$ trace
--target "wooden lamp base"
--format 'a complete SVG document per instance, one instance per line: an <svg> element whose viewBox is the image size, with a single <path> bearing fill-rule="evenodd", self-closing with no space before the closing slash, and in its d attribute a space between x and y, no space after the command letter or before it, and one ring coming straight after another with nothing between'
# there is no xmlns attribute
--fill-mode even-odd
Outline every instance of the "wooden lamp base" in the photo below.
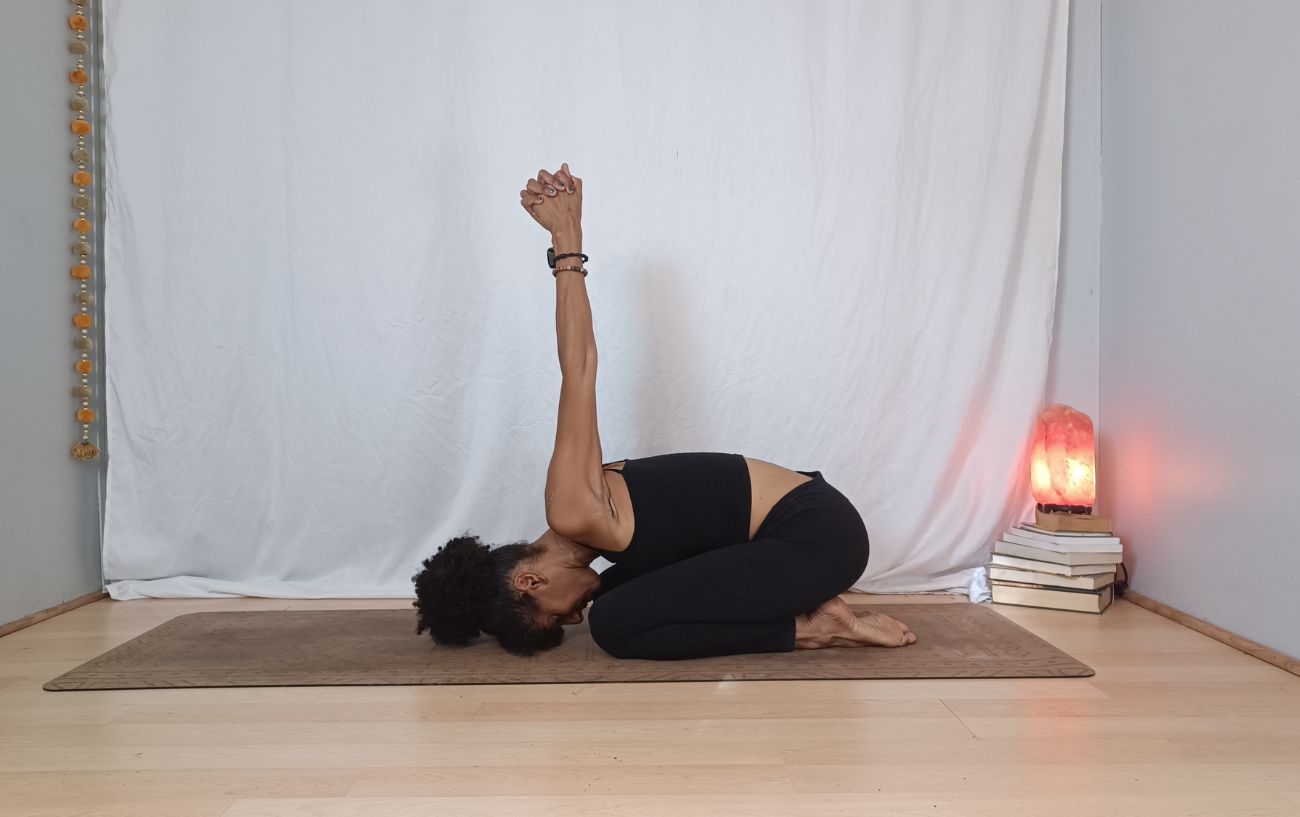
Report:
<svg viewBox="0 0 1300 817"><path fill-rule="evenodd" d="M1046 512L1036 508L1036 526L1045 530L1060 532L1107 533L1112 532L1111 523L1108 517L1097 516L1090 514L1059 512Z"/></svg>

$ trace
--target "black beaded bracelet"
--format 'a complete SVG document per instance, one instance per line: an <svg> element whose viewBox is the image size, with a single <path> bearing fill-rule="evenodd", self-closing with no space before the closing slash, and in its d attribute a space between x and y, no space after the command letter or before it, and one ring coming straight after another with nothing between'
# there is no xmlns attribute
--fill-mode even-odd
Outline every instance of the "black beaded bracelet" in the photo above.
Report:
<svg viewBox="0 0 1300 817"><path fill-rule="evenodd" d="M588 260L588 256L580 252L574 253L564 253L556 255L553 247L548 247L547 252L547 261L550 268L554 269L556 261L561 258L581 256L584 263Z"/></svg>

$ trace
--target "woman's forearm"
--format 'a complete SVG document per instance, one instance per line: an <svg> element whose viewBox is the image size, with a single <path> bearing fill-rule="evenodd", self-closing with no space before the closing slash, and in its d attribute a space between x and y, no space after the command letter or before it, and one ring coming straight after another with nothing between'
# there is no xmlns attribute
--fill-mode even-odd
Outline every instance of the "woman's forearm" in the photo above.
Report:
<svg viewBox="0 0 1300 817"><path fill-rule="evenodd" d="M556 325L559 357L562 376L577 375L596 363L596 348L591 311L583 273L571 270L560 270L555 274L556 292ZM556 256L563 253L580 253L582 249L581 232L571 233L556 233L553 237L553 245ZM569 257L556 262L557 267L582 266L580 257Z"/></svg>

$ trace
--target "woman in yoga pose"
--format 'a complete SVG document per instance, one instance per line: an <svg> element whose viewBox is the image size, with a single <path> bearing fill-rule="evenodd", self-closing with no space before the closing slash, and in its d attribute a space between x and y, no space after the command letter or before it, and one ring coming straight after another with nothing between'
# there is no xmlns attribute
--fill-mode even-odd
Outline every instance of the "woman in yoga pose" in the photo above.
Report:
<svg viewBox="0 0 1300 817"><path fill-rule="evenodd" d="M556 321L562 378L555 448L548 470L544 498L548 529L537 539L490 548L470 534L454 538L425 561L415 577L418 633L428 629L436 643L464 645L482 631L493 635L510 652L526 656L561 643L564 625L580 623L589 602L590 633L600 648L619 658L677 659L720 655L868 645L898 647L917 640L905 624L875 611L859 616L837 596L859 579L868 561L868 537L862 518L852 504L817 471L798 471L734 453L686 452L603 463L597 424L595 392L597 353L581 255L583 182L563 164L554 174L543 170L520 191L521 205L552 237L557 295ZM598 574L589 565L601 555L615 565Z"/></svg>

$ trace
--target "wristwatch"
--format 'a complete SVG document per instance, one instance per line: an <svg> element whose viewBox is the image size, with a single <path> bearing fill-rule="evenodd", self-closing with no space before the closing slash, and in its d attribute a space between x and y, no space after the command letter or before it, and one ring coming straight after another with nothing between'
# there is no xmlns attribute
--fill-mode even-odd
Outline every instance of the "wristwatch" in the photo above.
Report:
<svg viewBox="0 0 1300 817"><path fill-rule="evenodd" d="M554 247L548 247L547 254L547 262L549 268L554 269L556 265L556 261L561 258L577 256L581 256L583 264L590 259L585 253L563 253L557 256L554 251Z"/></svg>

